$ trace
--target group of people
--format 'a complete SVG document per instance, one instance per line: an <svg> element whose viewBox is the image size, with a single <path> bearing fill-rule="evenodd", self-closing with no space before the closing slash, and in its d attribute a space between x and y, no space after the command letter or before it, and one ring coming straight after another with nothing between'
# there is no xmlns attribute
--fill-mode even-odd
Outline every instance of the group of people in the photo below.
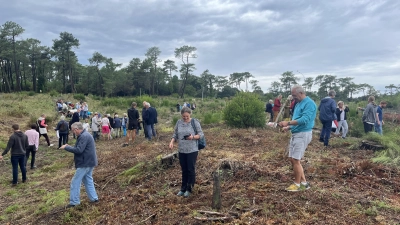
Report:
<svg viewBox="0 0 400 225"><path fill-rule="evenodd" d="M191 104L187 102L184 102L182 105L178 102L176 106L177 110L177 112L180 112L184 106L185 107L192 109L190 110L195 110L196 108L196 103Z"/></svg>

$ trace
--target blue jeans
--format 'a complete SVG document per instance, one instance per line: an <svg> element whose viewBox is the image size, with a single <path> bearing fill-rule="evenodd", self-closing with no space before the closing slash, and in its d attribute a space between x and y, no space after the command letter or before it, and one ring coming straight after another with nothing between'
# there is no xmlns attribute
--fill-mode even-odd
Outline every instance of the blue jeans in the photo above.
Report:
<svg viewBox="0 0 400 225"><path fill-rule="evenodd" d="M156 133L154 128L154 124L146 124L146 130L148 135L147 139L148 137L148 140L151 140L152 136L155 137L156 137Z"/></svg>
<svg viewBox="0 0 400 225"><path fill-rule="evenodd" d="M383 134L382 129L382 122L381 120L379 126L376 122L375 125L375 132L376 132L381 135Z"/></svg>
<svg viewBox="0 0 400 225"><path fill-rule="evenodd" d="M24 181L26 180L26 176L25 159L26 155L12 155L11 158L12 169L13 179L12 183L15 184L17 184L18 180L18 164L22 174L22 181Z"/></svg>
<svg viewBox="0 0 400 225"><path fill-rule="evenodd" d="M92 131L93 134L92 135L95 141L99 140L99 131Z"/></svg>
<svg viewBox="0 0 400 225"><path fill-rule="evenodd" d="M123 132L123 136L124 136L128 135L126 134L127 132L126 125L122 125Z"/></svg>
<svg viewBox="0 0 400 225"><path fill-rule="evenodd" d="M323 139L324 143L324 146L328 146L329 141L332 127L332 122L331 120L327 121L323 121L321 120L322 125L323 125L320 137L321 142Z"/></svg>
<svg viewBox="0 0 400 225"><path fill-rule="evenodd" d="M91 202L98 200L98 198L94 185L92 174L94 167L85 167L81 168L77 168L74 176L71 181L70 190L70 204L72 205L76 205L80 204L80 189L82 181L83 181L85 188L87 194Z"/></svg>
<svg viewBox="0 0 400 225"><path fill-rule="evenodd" d="M88 118L88 111L83 111L83 115L82 118L84 119Z"/></svg>

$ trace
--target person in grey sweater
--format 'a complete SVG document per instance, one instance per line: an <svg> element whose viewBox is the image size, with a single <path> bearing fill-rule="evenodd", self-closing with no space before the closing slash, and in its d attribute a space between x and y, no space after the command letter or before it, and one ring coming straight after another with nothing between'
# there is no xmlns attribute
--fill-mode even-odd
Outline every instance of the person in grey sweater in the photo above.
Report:
<svg viewBox="0 0 400 225"><path fill-rule="evenodd" d="M364 129L365 133L371 132L373 130L376 119L377 106L374 101L375 101L375 97L373 96L369 96L368 101L366 108L357 107L359 108L357 109L364 111L363 113L362 120L364 125Z"/></svg>
<svg viewBox="0 0 400 225"><path fill-rule="evenodd" d="M83 129L83 125L79 122L76 122L71 125L71 129L77 137L76 143L74 147L67 144L60 147L60 149L64 149L69 152L74 153L74 159L76 170L75 174L71 181L70 199L70 203L66 208L70 208L80 204L80 189L82 181L85 187L86 192L89 198L90 202L98 202L98 197L95 189L92 175L94 167L98 165L95 143L92 135L88 132Z"/></svg>
<svg viewBox="0 0 400 225"><path fill-rule="evenodd" d="M29 144L27 135L25 135L21 130L20 132L19 125L17 124L13 124L12 127L14 131L14 133L10 136L6 149L5 149L0 157L0 160L2 160L3 156L7 154L9 150L11 150L11 154L12 172L13 176L12 185L16 186L18 182L18 165L19 165L22 175L22 182L26 182L27 177L26 176L25 159L26 149L28 148Z"/></svg>
<svg viewBox="0 0 400 225"><path fill-rule="evenodd" d="M194 123L198 134L196 134L191 122L192 118L190 117L192 112L191 108L183 107L181 113L182 119L178 120L175 126L174 131L169 147L172 150L174 146L174 142L178 141L179 160L182 171L182 183L181 188L177 195L180 196L189 197L192 192L195 182L195 166L198 154L198 140L204 136L201 126L198 120L194 120Z"/></svg>

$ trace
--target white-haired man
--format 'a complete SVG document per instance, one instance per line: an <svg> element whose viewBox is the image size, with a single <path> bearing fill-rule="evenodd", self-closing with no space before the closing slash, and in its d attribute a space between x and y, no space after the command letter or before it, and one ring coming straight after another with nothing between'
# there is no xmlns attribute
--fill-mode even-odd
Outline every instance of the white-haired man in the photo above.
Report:
<svg viewBox="0 0 400 225"><path fill-rule="evenodd" d="M303 88L299 85L292 86L291 92L293 97L297 102L296 106L293 113L292 121L283 121L278 124L282 126L284 131L290 130L292 134L290 141L289 150L289 158L292 164L294 172L295 179L293 184L286 188L287 191L296 191L305 190L310 188L310 184L306 181L304 173L303 168L300 161L303 156L306 149L312 138L312 129L314 125L314 121L316 116L316 105L314 101L307 96Z"/></svg>

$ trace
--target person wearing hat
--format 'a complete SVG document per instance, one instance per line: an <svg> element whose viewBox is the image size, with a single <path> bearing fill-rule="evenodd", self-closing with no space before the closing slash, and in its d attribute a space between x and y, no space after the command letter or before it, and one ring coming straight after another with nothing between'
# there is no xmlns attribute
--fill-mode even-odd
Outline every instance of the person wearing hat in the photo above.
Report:
<svg viewBox="0 0 400 225"><path fill-rule="evenodd" d="M58 130L59 142L58 148L59 150L61 146L66 144L67 142L67 138L69 130L69 125L65 120L65 116L61 116L59 121L55 129L57 132Z"/></svg>

